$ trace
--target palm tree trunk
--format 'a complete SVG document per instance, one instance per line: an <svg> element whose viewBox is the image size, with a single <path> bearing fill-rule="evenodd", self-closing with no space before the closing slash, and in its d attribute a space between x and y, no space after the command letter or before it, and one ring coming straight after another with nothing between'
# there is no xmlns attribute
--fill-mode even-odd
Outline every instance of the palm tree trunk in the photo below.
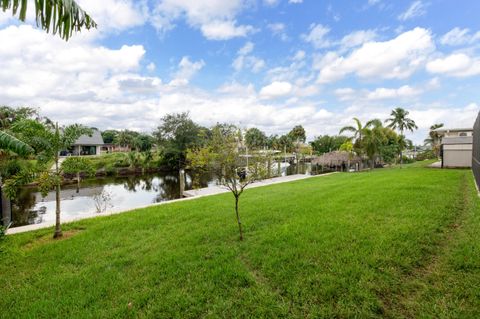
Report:
<svg viewBox="0 0 480 319"><path fill-rule="evenodd" d="M54 236L52 237L57 238L62 237L61 223L60 218L60 178L59 180L60 174L59 176L58 153L55 157L55 172L57 180L56 181L55 192L56 190L56 220Z"/></svg>
<svg viewBox="0 0 480 319"><path fill-rule="evenodd" d="M402 148L400 148L400 168L402 168L403 162L403 155ZM403 137L403 130L401 130L400 132L401 134L402 139Z"/></svg>
<svg viewBox="0 0 480 319"><path fill-rule="evenodd" d="M235 195L235 209L238 226L239 227L240 241L243 241L243 236L242 225L241 220L239 214L239 196L237 195Z"/></svg>

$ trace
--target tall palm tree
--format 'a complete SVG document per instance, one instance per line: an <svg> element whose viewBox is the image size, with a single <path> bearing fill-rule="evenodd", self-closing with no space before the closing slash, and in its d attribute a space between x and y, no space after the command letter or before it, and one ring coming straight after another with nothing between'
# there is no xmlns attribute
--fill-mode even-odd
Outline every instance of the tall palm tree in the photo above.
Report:
<svg viewBox="0 0 480 319"><path fill-rule="evenodd" d="M412 132L418 128L416 124L412 119L408 118L409 112L402 108L398 107L391 111L390 117L384 121L387 123L389 123L387 127L394 129L398 129L401 137L404 137L404 133L407 129ZM403 164L403 160L402 147L400 150L400 163Z"/></svg>
<svg viewBox="0 0 480 319"><path fill-rule="evenodd" d="M73 0L34 0L35 12L37 26L48 32L52 31L53 35L58 33L61 38L67 41L74 32L78 32L84 29L96 28L98 24ZM19 14L18 18L22 21L26 20L27 5L31 1L21 0L0 0L0 8L4 11L11 9L13 15Z"/></svg>
<svg viewBox="0 0 480 319"><path fill-rule="evenodd" d="M349 132L353 133L353 137L351 137L355 140L361 140L363 135L363 131L369 127L381 125L381 121L377 119L374 119L366 122L364 126L363 126L361 122L358 118L354 117L353 119L355 123L355 126L346 126L340 129L339 134L343 134L345 132Z"/></svg>
<svg viewBox="0 0 480 319"><path fill-rule="evenodd" d="M438 123L440 124L435 124L430 127L429 136L430 137L424 140L425 144L427 144L431 145L432 149L435 153L435 154L438 159L440 152L440 136L438 132L436 130L443 127L445 125L442 123Z"/></svg>

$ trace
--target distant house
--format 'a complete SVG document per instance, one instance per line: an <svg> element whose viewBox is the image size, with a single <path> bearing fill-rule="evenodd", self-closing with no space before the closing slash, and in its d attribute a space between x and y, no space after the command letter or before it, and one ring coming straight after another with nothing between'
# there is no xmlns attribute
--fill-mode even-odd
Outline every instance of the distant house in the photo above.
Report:
<svg viewBox="0 0 480 319"><path fill-rule="evenodd" d="M99 130L94 129L91 136L87 135L83 135L79 137L72 147L68 152L69 154L77 156L80 155L101 155L101 150L104 144L104 142L101 134Z"/></svg>
<svg viewBox="0 0 480 319"><path fill-rule="evenodd" d="M446 129L442 128L436 130L436 131L441 139L441 150L442 168L460 168L464 167L467 168L472 166L473 133L473 128L466 128Z"/></svg>

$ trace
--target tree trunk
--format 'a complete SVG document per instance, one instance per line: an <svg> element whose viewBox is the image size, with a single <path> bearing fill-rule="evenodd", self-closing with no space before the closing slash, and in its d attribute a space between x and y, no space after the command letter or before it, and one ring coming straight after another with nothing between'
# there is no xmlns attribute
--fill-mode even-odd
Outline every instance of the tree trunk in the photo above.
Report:
<svg viewBox="0 0 480 319"><path fill-rule="evenodd" d="M240 220L238 205L239 207L239 198L236 194L235 197L235 209L238 226L239 227L240 241L243 241L243 235L241 219Z"/></svg>
<svg viewBox="0 0 480 319"><path fill-rule="evenodd" d="M402 168L403 162L403 157L402 150L400 147L400 168ZM401 137L403 137L403 129L401 132Z"/></svg>
<svg viewBox="0 0 480 319"><path fill-rule="evenodd" d="M79 193L80 187L80 172L77 172L77 186L76 193Z"/></svg>
<svg viewBox="0 0 480 319"><path fill-rule="evenodd" d="M61 223L60 218L60 191L59 168L58 163L59 159L58 158L58 153L55 158L55 171L57 180L55 189L56 193L56 220L54 236L52 237L57 238L62 237Z"/></svg>

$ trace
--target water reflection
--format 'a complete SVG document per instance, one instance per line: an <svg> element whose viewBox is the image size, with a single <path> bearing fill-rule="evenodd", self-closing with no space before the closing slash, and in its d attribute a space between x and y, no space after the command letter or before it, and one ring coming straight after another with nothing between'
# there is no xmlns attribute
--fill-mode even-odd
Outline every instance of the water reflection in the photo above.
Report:
<svg viewBox="0 0 480 319"><path fill-rule="evenodd" d="M61 209L63 218L76 217L83 215L95 213L98 208L96 202L102 193L110 195L110 202L108 206L108 212L121 211L179 198L180 194L179 176L177 172L163 173L148 174L140 176L110 177L83 180L78 193L76 184L62 186L61 195ZM51 191L44 199L36 189L26 188L21 190L19 196L12 204L12 227L55 221L55 192ZM194 174L190 172L185 174L185 189L208 187L217 184L217 178L210 173ZM290 166L281 165L281 176L296 174L298 170L294 165ZM303 165L298 168L299 173L303 174L309 171L308 165ZM275 170L272 166L272 174L278 174L278 165Z"/></svg>

